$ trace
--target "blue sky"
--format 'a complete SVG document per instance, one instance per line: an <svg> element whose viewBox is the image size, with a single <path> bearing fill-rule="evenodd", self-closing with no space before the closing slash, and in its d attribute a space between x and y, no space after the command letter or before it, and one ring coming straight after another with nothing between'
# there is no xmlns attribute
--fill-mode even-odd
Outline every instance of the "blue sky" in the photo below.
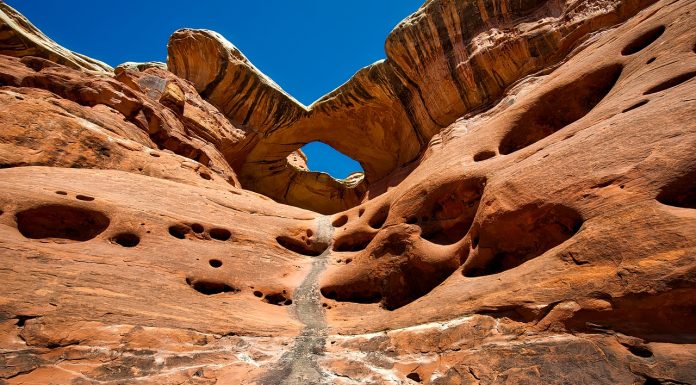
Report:
<svg viewBox="0 0 696 385"><path fill-rule="evenodd" d="M218 31L239 48L255 65L299 101L307 105L344 83L359 69L385 57L384 42L389 32L404 18L415 11L425 0L351 0L347 1L325 0L262 0L242 1L216 0L192 1L128 0L110 1L78 0L61 1L47 0L5 0L8 4L27 16L37 27L60 44L72 50L106 62L114 66L126 61L166 61L166 45L171 33L180 28L203 28ZM361 170L359 164L346 157L340 158L326 145L310 144L305 149L311 170L328 172L335 177L342 178L351 172Z"/></svg>

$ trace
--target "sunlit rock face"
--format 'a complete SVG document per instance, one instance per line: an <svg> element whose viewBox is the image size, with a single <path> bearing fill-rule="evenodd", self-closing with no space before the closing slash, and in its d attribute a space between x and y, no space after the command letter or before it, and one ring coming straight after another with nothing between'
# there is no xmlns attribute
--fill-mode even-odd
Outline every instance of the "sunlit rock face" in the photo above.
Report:
<svg viewBox="0 0 696 385"><path fill-rule="evenodd" d="M696 3L689 1L430 1L396 27L386 42L388 58L358 72L350 82L306 108L258 71L231 43L212 31L180 30L171 37L168 63L125 63L115 70L58 46L7 5L0 4L0 182L0 383L7 384L686 384L696 383L696 40ZM362 163L365 172L340 181L308 170L301 146L321 140Z"/></svg>

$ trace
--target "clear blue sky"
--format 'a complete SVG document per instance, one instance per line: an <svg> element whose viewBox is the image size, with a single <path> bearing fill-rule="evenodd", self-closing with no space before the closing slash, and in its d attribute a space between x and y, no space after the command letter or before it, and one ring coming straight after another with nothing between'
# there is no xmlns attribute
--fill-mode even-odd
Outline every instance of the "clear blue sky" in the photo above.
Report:
<svg viewBox="0 0 696 385"><path fill-rule="evenodd" d="M242 0L164 1L123 0L115 1L73 0L5 0L8 4L18 10L47 35L65 47L115 66L126 61L166 61L168 37L176 30L182 28L203 28L218 31L239 48L256 66L297 99L307 105L344 83L359 69L385 57L384 42L389 32L404 18L416 10L425 0ZM335 177L342 178L353 171L361 171L359 164L347 158L337 158L327 145L310 145L305 148L311 170L328 172Z"/></svg>

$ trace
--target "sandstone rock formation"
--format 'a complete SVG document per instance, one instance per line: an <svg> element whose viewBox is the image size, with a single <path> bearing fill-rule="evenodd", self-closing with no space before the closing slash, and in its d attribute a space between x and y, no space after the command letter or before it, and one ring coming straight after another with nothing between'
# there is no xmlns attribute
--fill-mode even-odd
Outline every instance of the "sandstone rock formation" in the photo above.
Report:
<svg viewBox="0 0 696 385"><path fill-rule="evenodd" d="M58 44L45 35L34 26L22 15L0 0L0 55L18 57L31 56L44 58L56 63L75 69L83 69L100 73L111 71L111 67L102 62L68 50Z"/></svg>
<svg viewBox="0 0 696 385"><path fill-rule="evenodd" d="M50 41L5 4L0 49L0 280L0 383L5 384L667 384L696 384L696 89L696 2L685 0L464 1L430 0L392 32L387 41L387 59L361 70L348 83L307 107L293 100L221 36L211 31L181 30L171 36L168 65L127 63L112 71L65 63L65 48L44 44L40 50L9 52L20 32ZM307 170L301 144L321 140L360 161L366 173L341 181Z"/></svg>

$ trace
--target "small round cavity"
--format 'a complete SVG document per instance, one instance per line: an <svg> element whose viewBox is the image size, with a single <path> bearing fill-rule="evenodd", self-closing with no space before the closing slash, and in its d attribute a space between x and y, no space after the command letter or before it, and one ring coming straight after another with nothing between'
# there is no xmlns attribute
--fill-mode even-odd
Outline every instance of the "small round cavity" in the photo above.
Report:
<svg viewBox="0 0 696 385"><path fill-rule="evenodd" d="M114 236L112 239L113 242L121 246L129 248L137 246L140 242L140 238L137 234L129 232L123 232L125 233L120 233Z"/></svg>
<svg viewBox="0 0 696 385"><path fill-rule="evenodd" d="M176 238L181 239L185 239L187 233L189 232L190 228L186 226L182 225L171 225L168 230L170 235Z"/></svg>
<svg viewBox="0 0 696 385"><path fill-rule="evenodd" d="M218 259L210 259L209 262L210 266L214 268L218 268L222 266L223 262Z"/></svg>
<svg viewBox="0 0 696 385"><path fill-rule="evenodd" d="M209 236L213 239L222 241L226 241L230 239L231 237L231 233L229 230L222 228L214 228L209 231Z"/></svg>
<svg viewBox="0 0 696 385"><path fill-rule="evenodd" d="M332 224L332 226L336 228L341 227L343 227L348 221L348 216L346 215L341 215L341 216L334 220Z"/></svg>

